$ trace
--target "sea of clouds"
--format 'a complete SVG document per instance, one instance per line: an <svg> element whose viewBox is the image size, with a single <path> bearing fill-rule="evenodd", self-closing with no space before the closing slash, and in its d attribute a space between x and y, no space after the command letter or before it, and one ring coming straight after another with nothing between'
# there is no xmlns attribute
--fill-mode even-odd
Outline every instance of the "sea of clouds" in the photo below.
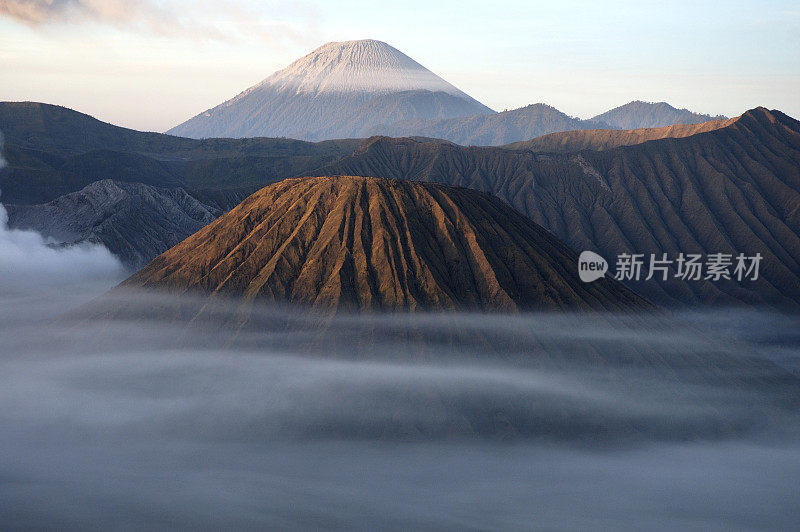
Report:
<svg viewBox="0 0 800 532"><path fill-rule="evenodd" d="M725 316L696 314L636 325L590 320L581 329L580 315L345 317L325 321L258 321L277 324L228 335L223 330L158 319L87 319L86 305L76 319L53 319L51 307L16 300L13 307L20 318L0 328L0 521L13 528L103 529L114 528L345 528L630 529L669 530L792 529L798 524L796 480L800 471L797 404L797 343L788 333L792 317L747 312ZM630 352L630 346L650 345L668 364L640 365L605 355L613 351ZM689 357L694 341L700 353L724 353L731 367L715 365L713 379ZM53 293L48 303L64 311L105 289L96 283L92 294ZM494 346L471 340L488 331L501 331ZM470 332L468 341L441 341L454 328ZM164 308L163 296L136 294L139 307L152 296L152 308ZM575 350L601 344L602 362ZM285 316L286 309L263 309L267 317ZM695 328L683 336L674 331L691 321ZM319 343L320 330L334 339L329 345Z"/></svg>

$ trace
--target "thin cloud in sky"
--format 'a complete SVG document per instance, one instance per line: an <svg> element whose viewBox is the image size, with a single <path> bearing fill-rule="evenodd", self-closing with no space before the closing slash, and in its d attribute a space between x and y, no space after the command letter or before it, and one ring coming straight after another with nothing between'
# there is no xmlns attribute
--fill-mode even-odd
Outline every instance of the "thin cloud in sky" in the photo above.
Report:
<svg viewBox="0 0 800 532"><path fill-rule="evenodd" d="M151 0L0 0L0 17L7 18L33 28L38 28L93 23L128 31L151 34L159 36L214 41L233 41L253 38L263 41L303 41L305 35L290 23L280 20L267 20L240 1L222 2L193 2L190 8L180 7L173 2L158 2ZM304 28L315 25L313 9L298 9Z"/></svg>

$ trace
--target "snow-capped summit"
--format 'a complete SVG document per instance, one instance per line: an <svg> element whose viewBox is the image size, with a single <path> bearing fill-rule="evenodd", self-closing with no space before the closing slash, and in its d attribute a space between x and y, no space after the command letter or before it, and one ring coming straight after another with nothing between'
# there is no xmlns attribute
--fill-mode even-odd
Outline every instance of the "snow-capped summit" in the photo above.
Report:
<svg viewBox="0 0 800 532"><path fill-rule="evenodd" d="M383 124L391 124L401 120L446 118L494 112L390 45L376 40L357 40L325 44L233 98L168 131L172 134L193 137L221 137L280 136L311 140L364 136L370 129Z"/></svg>
<svg viewBox="0 0 800 532"><path fill-rule="evenodd" d="M394 92L416 90L440 91L464 98L468 96L403 53L386 43L372 39L327 43L270 76L256 87L267 85L282 88L294 88L298 92L316 93L321 92Z"/></svg>

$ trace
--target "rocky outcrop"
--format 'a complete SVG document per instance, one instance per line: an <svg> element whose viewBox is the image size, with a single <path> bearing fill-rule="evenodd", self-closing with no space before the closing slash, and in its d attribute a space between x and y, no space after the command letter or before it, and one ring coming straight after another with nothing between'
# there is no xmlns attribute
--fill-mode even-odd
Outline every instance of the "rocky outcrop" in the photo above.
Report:
<svg viewBox="0 0 800 532"><path fill-rule="evenodd" d="M94 183L77 192L66 195L46 204L32 205L7 205L9 228L34 230L53 241L69 245L82 242L102 243L130 269L138 269L154 257L210 223L223 211L202 203L179 188L160 188L137 183L129 183L103 180Z"/></svg>

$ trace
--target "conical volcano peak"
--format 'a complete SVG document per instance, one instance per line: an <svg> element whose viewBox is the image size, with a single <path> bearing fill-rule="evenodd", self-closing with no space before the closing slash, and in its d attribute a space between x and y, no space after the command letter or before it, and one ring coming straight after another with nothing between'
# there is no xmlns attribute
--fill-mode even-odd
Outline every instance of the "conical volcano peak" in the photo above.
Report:
<svg viewBox="0 0 800 532"><path fill-rule="evenodd" d="M124 283L126 287L151 288L230 296L248 300L293 302L321 309L359 311L477 310L511 312L529 309L640 310L650 306L616 281L606 279L590 284L579 281L576 254L552 235L496 197L478 191L435 184L351 176L330 176L288 179L261 189L221 218L164 253Z"/></svg>
<svg viewBox="0 0 800 532"><path fill-rule="evenodd" d="M269 77L259 85L280 88L296 88L298 93L343 92L376 92L380 93L417 90L441 91L464 98L468 96L403 53L385 42L369 39L339 42L329 42Z"/></svg>
<svg viewBox="0 0 800 532"><path fill-rule="evenodd" d="M171 134L198 138L219 137L285 137L308 140L319 140L369 136L368 132L380 125L415 119L442 119L494 112L389 44L374 39L327 43L225 102L201 113L170 130Z"/></svg>

